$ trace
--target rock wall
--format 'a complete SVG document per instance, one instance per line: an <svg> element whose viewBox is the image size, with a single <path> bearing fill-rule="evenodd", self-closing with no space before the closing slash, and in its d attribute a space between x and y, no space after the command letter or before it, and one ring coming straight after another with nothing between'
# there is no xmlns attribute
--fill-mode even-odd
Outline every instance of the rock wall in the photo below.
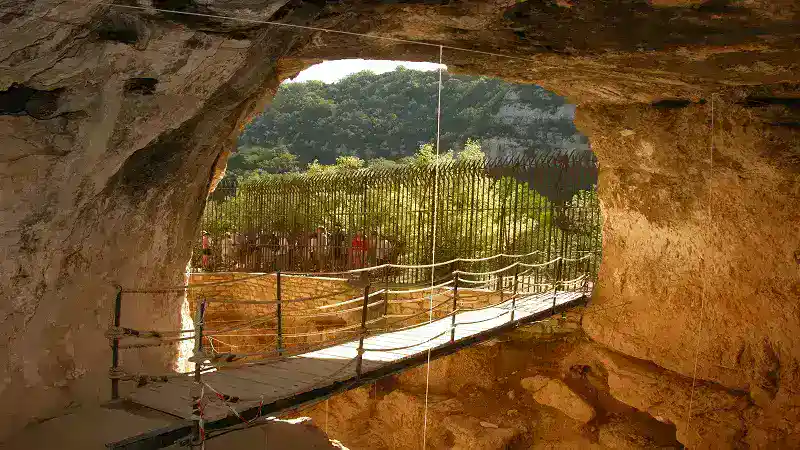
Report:
<svg viewBox="0 0 800 450"><path fill-rule="evenodd" d="M351 449L422 449L424 425L427 448L498 450L512 448L541 449L592 449L613 448L636 449L646 448L677 449L680 445L675 437L675 428L616 400L609 393L608 383L612 379L598 358L598 351L579 329L580 311L574 311L565 318L553 318L547 323L523 327L493 340L432 362L429 374L430 383L427 398L427 425L423 418L426 408L426 367L421 367L338 396L294 415L311 417L316 425ZM619 367L626 367L629 360L620 355Z"/></svg>
<svg viewBox="0 0 800 450"><path fill-rule="evenodd" d="M598 317L585 323L588 335L612 349L647 360L677 376L747 396L760 412L739 426L738 442L790 442L797 416L796 394L797 340L797 168L798 4L793 0L682 1L678 0L547 1L473 0L436 5L425 2L313 2L274 0L232 2L142 1L143 11L94 1L9 0L0 18L0 255L0 403L16 407L2 411L0 439L28 423L58 415L74 405L92 405L108 398L106 372L110 358L103 332L109 321L116 283L127 287L180 285L206 194L241 126L281 80L319 59L357 57L438 61L440 48L409 43L419 39L444 45L443 60L455 71L541 84L578 103L578 125L588 135L600 159L605 255L594 305ZM179 324L179 295L128 295L124 315L131 325L173 329ZM201 13L228 14L387 36L406 41L390 41L156 11L150 5ZM707 154L713 92L717 140L713 170ZM694 447L706 434L694 422L677 436ZM171 365L172 358L142 354L142 364L156 369ZM621 389L614 392L635 406L648 409L648 403L626 397Z"/></svg>
<svg viewBox="0 0 800 450"><path fill-rule="evenodd" d="M623 108L588 105L580 110L578 125L592 137L593 148L602 162L600 195L604 213L603 258L599 284L592 301L592 315L583 323L586 331L595 341L624 354L650 361L667 370L731 391L747 393L759 411L743 420L741 441L755 447L763 439L778 445L796 441L797 399L800 388L800 325L796 308L800 290L797 255L800 248L800 164L797 128L786 124L797 120L797 112L754 99L712 96L705 104L665 110L635 106ZM673 422L687 423L679 432L682 442L691 446L701 445L703 431L690 425L688 403L682 417L673 417ZM704 416L705 395L695 392L693 415ZM770 430L768 438L750 428Z"/></svg>

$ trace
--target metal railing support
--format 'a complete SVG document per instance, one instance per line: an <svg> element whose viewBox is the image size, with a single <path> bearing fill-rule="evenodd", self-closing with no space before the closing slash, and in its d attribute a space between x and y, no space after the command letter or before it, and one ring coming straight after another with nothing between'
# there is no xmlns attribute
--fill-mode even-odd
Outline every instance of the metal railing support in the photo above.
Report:
<svg viewBox="0 0 800 450"><path fill-rule="evenodd" d="M195 339L194 358L195 362L194 379L196 384L200 386L201 380L201 373L203 361L202 355L203 353L203 345L202 341L203 337L204 319L206 304L206 300L201 300L198 305L195 317ZM202 444L202 435L201 430L203 426L202 409L201 410L202 395L192 396L192 415L194 420L193 429L193 438L192 442L198 444ZM198 390L202 393L202 386Z"/></svg>
<svg viewBox="0 0 800 450"><path fill-rule="evenodd" d="M557 299L558 289L561 284L561 275L562 269L563 259L558 261L556 268L556 276L554 280L554 291L552 309L552 313L554 316L556 305Z"/></svg>
<svg viewBox="0 0 800 450"><path fill-rule="evenodd" d="M195 317L195 350L194 348L195 356L195 375L194 373L195 382L200 383L202 361L199 361L203 351L203 345L202 338L203 340L204 319L206 304L206 300L201 300L198 306Z"/></svg>
<svg viewBox="0 0 800 450"><path fill-rule="evenodd" d="M117 378L115 372L117 371L119 364L119 337L113 337L111 343L112 357L111 370L112 374L111 383L111 399L115 400L119 398L119 378ZM119 329L121 318L121 310L122 288L118 286L114 304L113 326L115 329Z"/></svg>
<svg viewBox="0 0 800 450"><path fill-rule="evenodd" d="M281 272L279 269L276 273L276 314L277 326L276 324L277 332L277 339L276 343L277 347L277 352L279 356L283 356L283 347L282 324L282 307L281 303L282 299L281 284Z"/></svg>
<svg viewBox="0 0 800 450"><path fill-rule="evenodd" d="M453 301L451 315L451 343L455 341L456 312L458 307L458 288L459 274L456 272L454 275Z"/></svg>
<svg viewBox="0 0 800 450"><path fill-rule="evenodd" d="M388 266L385 270L386 272L384 278L384 303L383 314L384 318L388 314L389 304L389 270Z"/></svg>
<svg viewBox="0 0 800 450"><path fill-rule="evenodd" d="M516 302L518 290L518 285L519 265L515 266L513 283L512 298L512 304L511 317L510 321L513 322L515 318L515 314Z"/></svg>
<svg viewBox="0 0 800 450"><path fill-rule="evenodd" d="M359 341L358 351L356 365L356 377L360 379L362 372L362 364L364 349L364 340L367 333L366 325L368 308L370 284L368 282L364 291L364 300L362 309L361 326L361 331Z"/></svg>

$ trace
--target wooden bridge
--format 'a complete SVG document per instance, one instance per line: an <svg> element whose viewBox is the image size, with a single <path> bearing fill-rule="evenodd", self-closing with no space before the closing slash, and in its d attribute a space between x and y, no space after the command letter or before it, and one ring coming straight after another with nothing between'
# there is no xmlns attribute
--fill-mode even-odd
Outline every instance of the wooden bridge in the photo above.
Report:
<svg viewBox="0 0 800 450"><path fill-rule="evenodd" d="M501 257L517 259L514 263L493 271L475 272L451 270L446 281L426 287L372 290L368 278L361 297L305 308L307 318L318 315L360 316L357 323L326 331L322 342L287 345L286 339L318 333L281 333L282 308L291 305L303 306L308 299L281 299L281 275L277 274L277 299L252 302L264 305L277 320L277 332L268 352L219 352L212 347L219 330L204 330L204 315L209 299L196 307L195 330L184 330L171 340L194 340L195 349L193 360L200 362L193 373L147 376L126 374L118 368L121 342L129 338L171 341L169 334L121 328L119 314L109 332L114 356L112 367L112 395L118 395L120 381L135 381L137 386L127 398L134 403L176 417L175 425L109 444L114 449L156 449L179 443L197 443L238 427L246 427L282 412L318 402L331 396L417 366L481 342L522 324L548 319L553 315L584 304L592 285L586 273L569 280L548 277L565 273L565 263L579 264L592 256L588 254L577 259L558 258L540 263L522 263L528 255L498 255L480 260L456 260L426 266L430 268L459 265ZM394 301L419 304L419 311L413 314L389 314L393 297L420 293L421 297ZM384 265L350 272L362 275L401 266ZM117 297L119 312L122 294Z"/></svg>

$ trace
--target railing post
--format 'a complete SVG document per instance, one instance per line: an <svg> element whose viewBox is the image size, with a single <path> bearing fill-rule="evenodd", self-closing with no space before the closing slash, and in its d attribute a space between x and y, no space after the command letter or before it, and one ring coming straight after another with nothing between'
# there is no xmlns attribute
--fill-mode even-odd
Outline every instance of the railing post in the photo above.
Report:
<svg viewBox="0 0 800 450"><path fill-rule="evenodd" d="M119 379L116 374L119 364L119 337L117 336L112 338L111 348L112 352L112 359L111 370L112 374L111 383L111 399L115 400L119 398ZM116 297L115 295L113 322L113 327L117 330L120 326L121 320L121 310L122 288L118 286Z"/></svg>
<svg viewBox="0 0 800 450"><path fill-rule="evenodd" d="M552 314L555 315L555 311L557 299L558 288L561 282L561 275L562 269L563 257L561 257L557 263L556 276L554 282L554 292L552 310Z"/></svg>
<svg viewBox="0 0 800 450"><path fill-rule="evenodd" d="M201 369L202 361L200 361L201 355L203 351L203 345L202 341L203 337L204 321L204 317L206 305L206 300L201 300L196 311L195 322L195 376L195 380L198 384L200 381Z"/></svg>
<svg viewBox="0 0 800 450"><path fill-rule="evenodd" d="M279 356L283 356L282 320L282 307L281 303L282 299L281 286L281 272L279 269L276 273L276 307L277 329L277 352Z"/></svg>
<svg viewBox="0 0 800 450"><path fill-rule="evenodd" d="M361 325L361 329L356 365L356 377L360 379L362 371L362 363L364 350L363 349L364 341L367 331L366 325L369 297L370 284L368 282L364 291L364 300L362 310Z"/></svg>
<svg viewBox="0 0 800 450"><path fill-rule="evenodd" d="M384 320L386 315L388 314L389 304L389 267L386 268L386 273L384 277L384 308L383 312Z"/></svg>
<svg viewBox="0 0 800 450"><path fill-rule="evenodd" d="M511 322L513 322L515 318L515 314L516 302L518 290L518 285L519 265L517 264L514 271L514 277L512 295L512 303L511 318Z"/></svg>
<svg viewBox="0 0 800 450"><path fill-rule="evenodd" d="M504 271L503 271L498 274L499 276L500 297L500 303L501 305L504 300Z"/></svg>
<svg viewBox="0 0 800 450"><path fill-rule="evenodd" d="M202 355L203 351L203 343L202 345L204 322L204 317L206 304L206 300L201 300L198 306L195 317L195 346L194 353L195 371L194 375L195 383L199 386L201 382L201 374L203 359ZM202 443L201 431L203 419L201 413L201 409L200 405L203 400L201 396L192 396L192 408L194 419L193 431L194 433L194 443ZM198 389L202 393L202 386Z"/></svg>
<svg viewBox="0 0 800 450"><path fill-rule="evenodd" d="M453 301L451 315L451 343L455 341L455 331L456 317L456 313L458 306L458 289L459 275L458 271L454 271L454 278Z"/></svg>

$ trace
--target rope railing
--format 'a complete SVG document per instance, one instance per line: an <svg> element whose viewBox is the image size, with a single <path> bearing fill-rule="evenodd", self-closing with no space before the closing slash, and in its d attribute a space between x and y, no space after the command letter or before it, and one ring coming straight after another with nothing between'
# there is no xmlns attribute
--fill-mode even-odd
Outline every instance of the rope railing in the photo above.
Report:
<svg viewBox="0 0 800 450"><path fill-rule="evenodd" d="M390 268L395 269L427 269L459 263L467 263L484 262L503 257L507 258L518 259L544 253L542 249L524 254L508 254L502 253L480 258L456 258L445 261L427 264L415 264L411 265L388 263L372 266L333 272L281 272L285 275L315 277L356 274ZM276 275L277 271L253 274L245 277L208 283L191 284L178 286L154 288L121 288L122 293L158 293L179 292L242 282ZM595 252L591 251L583 251L587 253L583 257L571 259L560 257L539 265L519 263L526 267L536 267L549 264L560 259L571 262L581 261L593 256Z"/></svg>
<svg viewBox="0 0 800 450"><path fill-rule="evenodd" d="M503 272L513 268L519 265L519 261L505 267L491 271L481 272L474 272L462 271L458 270L453 272L453 273L461 275L476 276L480 276L491 275Z"/></svg>
<svg viewBox="0 0 800 450"><path fill-rule="evenodd" d="M112 396L117 395L119 381L136 381L138 385L194 375L196 381L205 372L276 362L347 343L357 345L356 377L360 376L362 367L360 359L365 352L394 352L425 345L448 334L455 340L457 328L496 320L506 316L513 322L515 310L524 311L525 306L517 307L516 302L526 296L553 293L553 312L557 303L558 291L583 286L585 292L589 276L585 273L569 280L558 280L565 263L576 263L593 257L592 252L572 258L560 256L544 262L526 263L521 259L541 253L537 251L521 255L499 254L482 258L458 258L437 263L412 265L388 264L334 273L312 274L292 273L293 277L329 275L352 275L382 269L430 269L451 265L449 276L441 277L432 285L406 288L390 287L387 280L384 288L372 290L373 283L383 283L361 275L361 282L344 289L296 298L284 298L282 272L257 274L209 283L158 289L119 289L115 305L114 322L106 334L112 345ZM199 314L192 329L160 330L140 330L120 326L121 300L123 294L177 292L238 283L275 275L275 299L195 298ZM119 368L119 351L124 350L175 345L188 340L195 340L195 351L189 361L197 364L194 372L151 375L128 373ZM399 332L426 326L433 320L439 320L452 319L451 324L432 337L426 337L422 341L391 347L372 347L363 343L366 338L382 333ZM208 321L206 306L215 304L226 305L248 305L268 308L262 313L239 320L225 319ZM496 260L505 257L517 260L499 269L479 271L459 270L458 265ZM444 300L417 312L404 313L403 309L389 311L390 307L432 301L437 295ZM500 313L491 317L465 321L456 319L458 314L502 308ZM314 319L337 317L334 321L325 320L317 323L337 326L314 329ZM362 288L364 294L339 300L342 296ZM558 269L541 275L540 268L554 265ZM361 311L361 321L354 322L356 316L347 316ZM294 308L286 309L286 305L303 305L301 309ZM367 313L382 307L380 312ZM119 343L130 338L133 342Z"/></svg>
<svg viewBox="0 0 800 450"><path fill-rule="evenodd" d="M387 290L386 292L389 294L404 294L420 292L425 291L429 291L453 284L455 280L451 279L451 280L435 285L431 286L427 286L413 289L401 290Z"/></svg>

